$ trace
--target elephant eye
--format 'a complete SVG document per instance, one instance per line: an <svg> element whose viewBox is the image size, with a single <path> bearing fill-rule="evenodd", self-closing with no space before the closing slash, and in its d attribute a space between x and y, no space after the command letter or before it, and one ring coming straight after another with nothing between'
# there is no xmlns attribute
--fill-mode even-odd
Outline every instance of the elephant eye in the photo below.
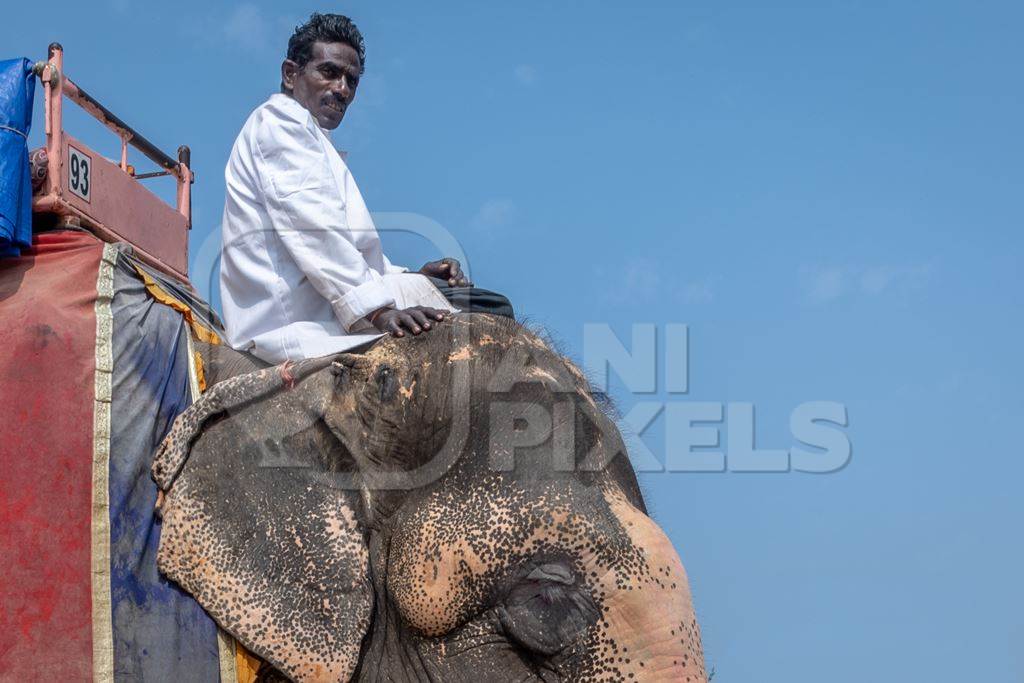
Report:
<svg viewBox="0 0 1024 683"><path fill-rule="evenodd" d="M586 587L581 585L567 566L560 563L540 564L514 585L497 611L501 624L510 637L528 649L546 656L554 655L577 641L600 616L600 611Z"/></svg>

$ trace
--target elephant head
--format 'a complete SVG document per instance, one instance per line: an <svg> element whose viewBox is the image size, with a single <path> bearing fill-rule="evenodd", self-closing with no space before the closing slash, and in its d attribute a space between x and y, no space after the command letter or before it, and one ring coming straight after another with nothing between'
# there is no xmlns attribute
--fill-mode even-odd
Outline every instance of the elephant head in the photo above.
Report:
<svg viewBox="0 0 1024 683"><path fill-rule="evenodd" d="M648 516L617 430L596 404L581 373L536 336L510 320L482 315L458 315L424 336L384 340L364 355L342 355L256 371L218 384L179 419L154 462L154 475L164 492L159 568L191 593L227 631L290 678L303 681L370 680L705 680L700 638L684 569L668 538Z"/></svg>

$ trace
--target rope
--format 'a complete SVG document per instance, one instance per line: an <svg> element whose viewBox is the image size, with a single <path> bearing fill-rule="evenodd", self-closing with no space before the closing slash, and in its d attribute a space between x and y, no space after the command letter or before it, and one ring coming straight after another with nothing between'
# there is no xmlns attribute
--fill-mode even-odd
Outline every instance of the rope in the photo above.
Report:
<svg viewBox="0 0 1024 683"><path fill-rule="evenodd" d="M27 140L27 134L24 132L15 128L0 124L0 129L5 130L16 133Z"/></svg>
<svg viewBox="0 0 1024 683"><path fill-rule="evenodd" d="M294 364L290 360L285 362L279 366L279 372L282 379L288 389L294 388L295 382L295 377L291 370L291 369Z"/></svg>

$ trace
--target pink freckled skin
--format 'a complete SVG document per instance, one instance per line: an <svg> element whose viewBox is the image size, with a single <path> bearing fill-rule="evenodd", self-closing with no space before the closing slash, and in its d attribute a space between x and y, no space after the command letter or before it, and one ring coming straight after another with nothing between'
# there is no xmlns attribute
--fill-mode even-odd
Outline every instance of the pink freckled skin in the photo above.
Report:
<svg viewBox="0 0 1024 683"><path fill-rule="evenodd" d="M634 544L643 550L651 578L636 583L633 591L609 591L607 622L602 628L602 635L614 639L620 650L627 648L632 655L629 664L618 663L618 670L625 675L632 672L637 680L649 681L666 680L685 680L686 675L694 682L706 681L701 644L685 570L673 546L664 533L652 520L618 496L608 496L612 510L620 520Z"/></svg>

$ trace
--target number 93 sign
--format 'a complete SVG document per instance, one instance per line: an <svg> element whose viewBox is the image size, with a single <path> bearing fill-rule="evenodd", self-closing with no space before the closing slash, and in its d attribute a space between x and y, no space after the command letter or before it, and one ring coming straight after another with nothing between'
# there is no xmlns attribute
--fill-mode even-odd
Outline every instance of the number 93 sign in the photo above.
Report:
<svg viewBox="0 0 1024 683"><path fill-rule="evenodd" d="M71 192L89 203L91 196L92 172L92 161L90 157L79 150L69 145L68 150L69 154L68 165L68 187Z"/></svg>

